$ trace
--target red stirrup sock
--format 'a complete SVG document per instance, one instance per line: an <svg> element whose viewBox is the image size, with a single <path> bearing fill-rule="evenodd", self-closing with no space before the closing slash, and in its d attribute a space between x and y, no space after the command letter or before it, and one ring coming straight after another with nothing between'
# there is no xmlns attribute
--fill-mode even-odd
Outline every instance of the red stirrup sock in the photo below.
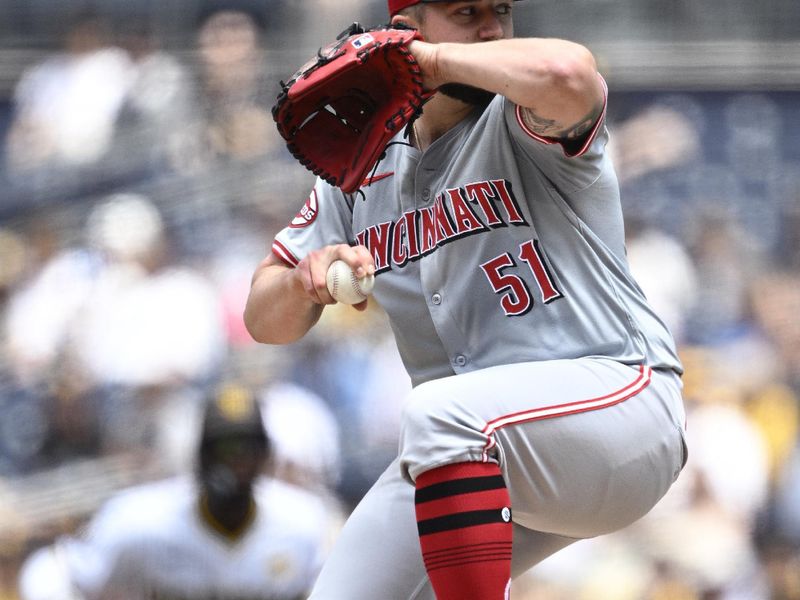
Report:
<svg viewBox="0 0 800 600"><path fill-rule="evenodd" d="M498 465L491 463L467 462L448 465L430 470L420 475L416 481L415 507L422 552L427 572L438 600L506 600L509 594L512 548L512 529L509 494Z"/></svg>

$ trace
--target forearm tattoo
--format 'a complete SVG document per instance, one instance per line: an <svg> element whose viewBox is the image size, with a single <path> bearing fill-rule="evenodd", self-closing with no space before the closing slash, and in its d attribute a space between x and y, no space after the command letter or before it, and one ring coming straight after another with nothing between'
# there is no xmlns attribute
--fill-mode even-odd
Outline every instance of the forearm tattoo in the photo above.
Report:
<svg viewBox="0 0 800 600"><path fill-rule="evenodd" d="M530 108L523 108L522 112L523 118L527 127L540 136L564 140L574 140L579 139L588 133L593 127L602 112L603 104L599 103L582 119L577 123L565 128L562 123L558 122L557 120L545 118L538 115Z"/></svg>

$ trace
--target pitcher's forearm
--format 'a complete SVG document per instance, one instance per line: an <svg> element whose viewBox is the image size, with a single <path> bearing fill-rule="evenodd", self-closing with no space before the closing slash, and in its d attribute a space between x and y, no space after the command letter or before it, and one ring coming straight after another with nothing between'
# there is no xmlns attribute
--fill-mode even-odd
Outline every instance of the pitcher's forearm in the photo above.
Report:
<svg viewBox="0 0 800 600"><path fill-rule="evenodd" d="M501 94L516 104L531 111L552 129L548 135L582 121L588 116L599 112L603 105L604 91L597 72L595 59L589 50L580 44L553 38L514 38L471 44L413 42L411 48L421 65L426 85L433 87L452 82L470 85Z"/></svg>
<svg viewBox="0 0 800 600"><path fill-rule="evenodd" d="M293 269L277 264L263 264L254 275L244 314L244 321L248 331L253 338L260 343L279 344L287 344L296 341L304 336L318 320L324 307L310 300L304 290L302 283Z"/></svg>

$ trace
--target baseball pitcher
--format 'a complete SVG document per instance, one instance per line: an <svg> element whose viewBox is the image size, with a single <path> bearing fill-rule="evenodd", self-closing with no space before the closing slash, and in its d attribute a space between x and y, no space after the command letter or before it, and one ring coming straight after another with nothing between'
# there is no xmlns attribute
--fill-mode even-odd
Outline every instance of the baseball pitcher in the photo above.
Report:
<svg viewBox="0 0 800 600"><path fill-rule="evenodd" d="M337 259L346 261L358 277L375 274L373 295L387 313L414 388L405 405L399 455L352 513L314 587L311 600L502 600L509 597L512 578L575 541L619 530L646 514L676 480L686 460L680 363L670 333L649 305L627 266L618 183L606 149L606 87L591 53L581 45L558 39L514 39L512 0L388 0L393 26L387 31L353 31L288 83L274 115L291 151L319 177L298 216L275 238L270 255L256 268L244 319L254 339L271 344L291 343L304 335L334 300L326 286L326 268ZM399 105L384 111L381 69L397 74ZM327 135L316 130L336 129L335 160L325 154ZM326 76L354 56L353 60L327 88ZM395 45L405 48L400 60L387 58ZM343 138L360 150L345 153ZM361 65L370 75L358 80Z"/></svg>

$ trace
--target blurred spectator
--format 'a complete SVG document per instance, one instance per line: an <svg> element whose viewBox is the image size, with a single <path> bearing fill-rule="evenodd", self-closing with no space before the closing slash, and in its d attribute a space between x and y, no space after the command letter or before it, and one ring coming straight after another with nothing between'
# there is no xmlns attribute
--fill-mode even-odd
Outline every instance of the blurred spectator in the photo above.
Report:
<svg viewBox="0 0 800 600"><path fill-rule="evenodd" d="M750 298L755 316L759 325L780 354L780 364L784 365L785 371L782 375L786 376L796 392L800 394L800 321L797 316L800 309L800 273L793 271L767 271L754 278L750 290Z"/></svg>
<svg viewBox="0 0 800 600"><path fill-rule="evenodd" d="M693 487L692 493L712 501L726 514L740 523L748 533L754 524L757 514L765 507L769 488L769 477L767 449L762 435L737 403L742 401L734 396L724 399L708 397L702 405L696 406L690 415L692 432L687 436L687 442L692 449L692 459L688 475ZM721 389L720 393L735 394L734 390ZM707 390L710 394L715 390Z"/></svg>
<svg viewBox="0 0 800 600"><path fill-rule="evenodd" d="M330 491L336 489L342 473L341 433L339 424L330 408L323 399L310 391L292 383L276 381L266 387L260 397L273 449L273 468L275 476L291 483L307 488Z"/></svg>
<svg viewBox="0 0 800 600"><path fill-rule="evenodd" d="M0 256L2 260L0 264L0 308L4 305L13 288L18 285L32 263L31 250L28 246L29 241L25 236L6 227L0 227Z"/></svg>
<svg viewBox="0 0 800 600"><path fill-rule="evenodd" d="M787 186L787 191L781 197L785 199L786 205L781 216L782 227L777 246L776 258L781 266L800 272L800 185ZM796 179L800 183L800 165L790 165L791 172L796 175Z"/></svg>
<svg viewBox="0 0 800 600"><path fill-rule="evenodd" d="M796 445L777 478L772 504L758 533L759 548L771 583L772 598L776 600L792 600L800 597L800 445Z"/></svg>
<svg viewBox="0 0 800 600"><path fill-rule="evenodd" d="M749 333L749 284L763 267L765 258L762 250L748 234L744 226L733 217L724 205L708 200L702 212L695 214L687 234L687 244L697 269L698 280L702 282L688 320L691 343L719 344Z"/></svg>
<svg viewBox="0 0 800 600"><path fill-rule="evenodd" d="M641 177L651 172L670 168L696 160L701 152L700 131L691 118L676 107L663 103L654 103L612 127L613 135L609 144L621 183Z"/></svg>
<svg viewBox="0 0 800 600"><path fill-rule="evenodd" d="M284 152L283 142L275 129L270 110L277 93L277 82L268 79L271 72L266 63L268 56L263 43L265 19L248 4L232 2L213 4L201 14L196 40L198 57L199 114L202 118L201 152L207 152L212 160L249 160L271 154Z"/></svg>
<svg viewBox="0 0 800 600"><path fill-rule="evenodd" d="M731 168L741 177L752 180L772 179L777 176L780 163L780 149L776 141L780 136L782 124L778 108L774 101L766 94L739 94L730 99L724 107L724 115L730 138L725 148Z"/></svg>
<svg viewBox="0 0 800 600"><path fill-rule="evenodd" d="M662 231L656 226L635 217L626 219L626 247L630 268L636 280L643 289L648 300L670 329L679 346L685 338L686 318L690 313L696 299L698 282L694 265L688 251L678 239Z"/></svg>
<svg viewBox="0 0 800 600"><path fill-rule="evenodd" d="M706 164L708 151L703 141L709 124L703 106L689 94L672 94L666 93L634 107L632 114L621 120L609 123L610 134L609 149L618 173L626 222L632 218L646 223L667 234L683 238L685 220L694 218L694 214L687 214L687 189L691 174Z"/></svg>
<svg viewBox="0 0 800 600"><path fill-rule="evenodd" d="M173 205L179 241L185 251L205 258L226 253L228 246L258 230L258 240L262 240L265 230L276 229L291 218L289 197L300 197L308 173L289 153L274 124L271 109L280 88L274 60L274 50L267 46L266 31L274 31L273 12L258 3L245 0L209 2L200 12L194 38L193 86L190 123L179 135L178 152L173 153L173 167L185 180L174 193L192 198ZM258 250L263 253L263 240Z"/></svg>
<svg viewBox="0 0 800 600"><path fill-rule="evenodd" d="M202 273L176 262L169 249L169 234L155 205L143 196L120 194L100 202L90 213L85 232L85 244L69 247L49 258L38 273L10 297L5 324L5 350L11 379L36 398L26 410L41 406L42 423L38 447L28 438L27 446L38 459L28 464L29 470L48 457L58 462L93 448L102 451L140 450L153 446L163 405L180 399L183 387L203 385L219 372L227 351L218 292ZM101 430L93 432L92 423ZM75 438L82 432L86 439ZM63 444L72 444L71 452Z"/></svg>
<svg viewBox="0 0 800 600"><path fill-rule="evenodd" d="M43 258L44 262L18 287L13 290L8 300L8 308L4 315L4 339L6 346L4 354L11 372L25 385L35 385L39 379L48 376L51 368L66 344L77 315L88 300L99 265L98 259L84 248L67 247Z"/></svg>
<svg viewBox="0 0 800 600"><path fill-rule="evenodd" d="M148 199L139 195L121 194L107 199L96 207L89 216L87 232L91 245L100 252L104 262L81 313L76 319L74 335L75 351L94 378L103 383L136 386L150 386L202 382L213 377L225 355L224 338L218 294L205 276L193 269L176 263L170 255L169 236L157 207Z"/></svg>
<svg viewBox="0 0 800 600"><path fill-rule="evenodd" d="M23 74L18 83L15 95L15 119L8 137L8 162L12 173L24 174L32 170L54 167L87 165L99 160L110 147L116 120L129 88L131 75L129 59L123 50L112 45L108 23L95 13L84 13L79 15L67 30L62 50L52 55Z"/></svg>
<svg viewBox="0 0 800 600"><path fill-rule="evenodd" d="M41 467L40 454L44 447L48 433L48 420L47 407L44 401L39 387L22 385L13 375L4 370L0 374L0 477L16 476Z"/></svg>
<svg viewBox="0 0 800 600"><path fill-rule="evenodd" d="M52 468L78 460L91 458L102 454L102 429L100 421L103 397L102 391L88 375L75 364L74 357L64 356L54 363L46 386L38 396L36 401L43 409L44 435L41 446L37 452L38 468ZM15 426L23 426L18 419Z"/></svg>
<svg viewBox="0 0 800 600"><path fill-rule="evenodd" d="M277 600L298 600L304 598L327 549L330 536L339 523L335 512L317 495L262 475L271 450L258 402L250 391L232 382L221 387L208 402L202 422L194 478L179 477L124 490L99 509L82 538L64 538L31 554L20 573L21 600L113 599L126 600L171 597L200 600L211 597L241 597Z"/></svg>
<svg viewBox="0 0 800 600"><path fill-rule="evenodd" d="M140 178L151 178L172 172L176 162L189 147L190 139L189 130L194 108L192 104L192 79L190 69L174 55L163 48L159 39L143 19L132 18L122 25L118 43L126 51L130 61L130 79L124 102L119 112L115 126L115 134L109 162L114 165L126 164L125 170L136 171Z"/></svg>

